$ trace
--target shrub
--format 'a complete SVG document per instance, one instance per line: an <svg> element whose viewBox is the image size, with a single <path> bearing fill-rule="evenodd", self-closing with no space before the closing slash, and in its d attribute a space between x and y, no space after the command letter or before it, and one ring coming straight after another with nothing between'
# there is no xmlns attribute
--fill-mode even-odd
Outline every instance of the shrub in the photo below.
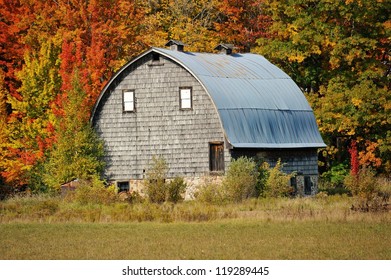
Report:
<svg viewBox="0 0 391 280"><path fill-rule="evenodd" d="M253 159L245 157L241 157L233 160L229 166L227 173L223 181L223 185L226 192L227 198L232 201L238 202L251 197L254 197L256 193L256 189L258 174L255 161Z"/></svg>
<svg viewBox="0 0 391 280"><path fill-rule="evenodd" d="M168 170L168 165L166 161L163 157L159 156L153 156L152 161L150 169L147 171L146 178L144 181L144 183L149 200L154 203L163 203L166 199L166 182Z"/></svg>
<svg viewBox="0 0 391 280"><path fill-rule="evenodd" d="M357 174L350 174L345 178L344 182L346 186L351 192L355 198L355 202L352 206L352 209L355 210L368 212L369 211L379 211L388 210L388 202L391 192L391 184L385 180L385 181L375 177L375 174L370 168L364 167L359 170Z"/></svg>
<svg viewBox="0 0 391 280"><path fill-rule="evenodd" d="M270 167L268 163L263 160L259 160L257 163L258 176L257 180L256 189L256 197L263 197L264 195L264 191L266 188L266 183L269 176L270 171Z"/></svg>
<svg viewBox="0 0 391 280"><path fill-rule="evenodd" d="M210 181L206 181L200 186L195 194L195 196L196 200L203 203L214 204L222 204L225 200L225 196L226 196L223 190L222 185L215 182Z"/></svg>
<svg viewBox="0 0 391 280"><path fill-rule="evenodd" d="M346 187L350 190L353 196L358 196L367 199L373 194L375 190L376 180L374 172L369 168L364 167L359 170L357 174L349 174L349 175L345 177L344 183Z"/></svg>
<svg viewBox="0 0 391 280"><path fill-rule="evenodd" d="M143 203L144 201L144 197L137 191L129 191L127 192L123 192L119 193L118 197L120 201L122 201L127 202L131 204L138 203Z"/></svg>
<svg viewBox="0 0 391 280"><path fill-rule="evenodd" d="M290 180L295 174L285 174L282 170L283 165L279 159L274 168L270 169L269 164L265 163L262 168L265 168L269 170L267 180L266 178L265 187L262 193L263 196L268 197L282 197L289 196L293 192L293 188L290 185Z"/></svg>
<svg viewBox="0 0 391 280"><path fill-rule="evenodd" d="M158 157L154 156L152 159L152 163L150 168L147 173L144 183L149 200L154 203L162 203L166 201L176 203L183 200L183 196L185 192L186 188L186 184L183 178L179 177L174 178L171 182L167 182L168 165L163 157Z"/></svg>
<svg viewBox="0 0 391 280"><path fill-rule="evenodd" d="M166 191L166 201L173 202L171 203L176 203L184 200L184 194L186 190L187 185L182 177L175 177L173 180L168 183Z"/></svg>
<svg viewBox="0 0 391 280"><path fill-rule="evenodd" d="M117 201L117 188L113 185L106 187L103 181L96 178L90 180L80 180L79 185L74 192L69 194L66 198L72 200L81 204L109 204Z"/></svg>
<svg viewBox="0 0 391 280"><path fill-rule="evenodd" d="M337 164L339 165L332 166L329 171L325 172L321 175L321 179L331 184L330 188L338 188L343 186L345 177L350 173L346 164Z"/></svg>

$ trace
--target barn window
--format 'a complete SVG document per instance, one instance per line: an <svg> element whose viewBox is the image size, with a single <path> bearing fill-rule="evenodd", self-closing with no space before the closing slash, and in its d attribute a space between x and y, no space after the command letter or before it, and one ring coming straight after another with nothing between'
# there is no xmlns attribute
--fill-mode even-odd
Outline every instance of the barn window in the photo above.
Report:
<svg viewBox="0 0 391 280"><path fill-rule="evenodd" d="M130 187L129 189L129 182L127 181L123 181L125 182L117 182L117 183L118 192L122 192L126 191L125 192L129 191Z"/></svg>
<svg viewBox="0 0 391 280"><path fill-rule="evenodd" d="M134 112L135 110L135 92L132 90L125 90L127 91L123 91L123 111L126 112Z"/></svg>
<svg viewBox="0 0 391 280"><path fill-rule="evenodd" d="M290 185L293 189L293 193L296 194L297 192L297 178L294 176L290 178Z"/></svg>
<svg viewBox="0 0 391 280"><path fill-rule="evenodd" d="M224 170L224 148L223 143L210 143L209 146L210 146L210 150L209 155L210 157L209 161L210 171L213 172L223 172Z"/></svg>
<svg viewBox="0 0 391 280"><path fill-rule="evenodd" d="M304 191L305 195L311 195L312 193L312 184L310 176L304 176Z"/></svg>
<svg viewBox="0 0 391 280"><path fill-rule="evenodd" d="M185 110L193 109L192 108L192 88L180 88L180 109Z"/></svg>
<svg viewBox="0 0 391 280"><path fill-rule="evenodd" d="M155 62L160 62L160 54L156 53L152 53L152 61Z"/></svg>

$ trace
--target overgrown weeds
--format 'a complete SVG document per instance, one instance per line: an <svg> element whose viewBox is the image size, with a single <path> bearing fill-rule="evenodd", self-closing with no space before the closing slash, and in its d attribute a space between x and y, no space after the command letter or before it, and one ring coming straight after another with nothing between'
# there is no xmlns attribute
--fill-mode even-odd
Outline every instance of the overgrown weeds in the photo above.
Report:
<svg viewBox="0 0 391 280"><path fill-rule="evenodd" d="M146 222L152 221L165 223L178 222L203 222L237 218L254 219L261 221L279 221L283 222L300 221L384 221L391 222L391 216L386 212L359 212L349 209L355 198L346 196L334 196L320 195L315 197L299 198L274 198L250 199L237 203L226 202L218 205L199 201L185 201L181 203L173 203L167 202L159 204L145 200L139 203L113 202L109 204L101 203L82 203L55 197L40 195L34 195L30 197L16 197L0 202L0 223L17 222L76 223L83 222L101 223Z"/></svg>
<svg viewBox="0 0 391 280"><path fill-rule="evenodd" d="M363 167L355 174L352 173L346 176L344 182L346 186L351 192L355 199L354 203L352 205L352 209L358 211L368 212L387 211L389 210L389 201L391 194L391 184L388 180L379 178L376 177L374 172L369 168Z"/></svg>
<svg viewBox="0 0 391 280"><path fill-rule="evenodd" d="M110 204L118 200L117 192L117 188L113 185L105 186L104 182L100 180L95 180L91 181L87 180L79 180L79 184L75 191L67 193L66 200L82 204Z"/></svg>

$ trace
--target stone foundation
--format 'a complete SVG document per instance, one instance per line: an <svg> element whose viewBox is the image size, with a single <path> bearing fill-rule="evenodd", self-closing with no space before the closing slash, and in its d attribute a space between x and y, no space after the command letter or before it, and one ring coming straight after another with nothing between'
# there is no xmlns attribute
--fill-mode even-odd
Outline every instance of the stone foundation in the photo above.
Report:
<svg viewBox="0 0 391 280"><path fill-rule="evenodd" d="M315 195L318 191L318 175L296 175L294 179L291 181L291 185L295 188L295 194L298 196L310 196ZM195 194L200 186L211 184L221 184L224 177L222 176L202 176L198 177L185 177L184 180L187 186L185 194L185 200L191 200L195 198ZM129 192L135 191L139 193L143 196L145 196L145 189L143 180L126 180L118 182L113 182L117 187L119 183L123 183L125 182L129 183ZM169 181L172 179L166 179Z"/></svg>
<svg viewBox="0 0 391 280"><path fill-rule="evenodd" d="M318 176L316 175L297 175L296 177L295 175L296 184L290 184L295 188L295 192L297 196L311 196L317 194L318 190Z"/></svg>

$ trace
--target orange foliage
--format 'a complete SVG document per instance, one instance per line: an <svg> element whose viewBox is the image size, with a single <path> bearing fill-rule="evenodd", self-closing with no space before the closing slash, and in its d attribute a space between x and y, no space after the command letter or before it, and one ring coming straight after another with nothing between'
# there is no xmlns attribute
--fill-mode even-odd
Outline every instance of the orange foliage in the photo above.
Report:
<svg viewBox="0 0 391 280"><path fill-rule="evenodd" d="M268 36L267 30L271 23L262 6L264 0L220 0L181 0L149 1L133 0L60 0L56 1L38 0L0 0L0 69L4 76L1 83L6 90L0 101L7 102L2 110L6 114L1 120L9 130L5 136L0 138L0 148L8 151L0 163L0 173L7 183L15 185L28 184L30 173L38 162L43 162L57 140L56 127L65 115L64 106L72 93L72 79L76 70L86 96L81 103L77 121L88 121L90 112L104 85L112 75L116 71L129 60L151 45L161 45L173 36L177 37L196 51L211 51L218 41L235 44L241 52L255 45L258 38ZM48 42L52 44L46 48L41 47ZM29 63L29 68L23 72ZM41 71L37 74L34 69Z"/></svg>
<svg viewBox="0 0 391 280"><path fill-rule="evenodd" d="M360 151L358 157L359 155L359 161L361 166L369 167L370 166L376 168L380 167L382 163L382 161L380 158L376 156L376 152L378 147L378 143L367 140L365 142L365 151Z"/></svg>

